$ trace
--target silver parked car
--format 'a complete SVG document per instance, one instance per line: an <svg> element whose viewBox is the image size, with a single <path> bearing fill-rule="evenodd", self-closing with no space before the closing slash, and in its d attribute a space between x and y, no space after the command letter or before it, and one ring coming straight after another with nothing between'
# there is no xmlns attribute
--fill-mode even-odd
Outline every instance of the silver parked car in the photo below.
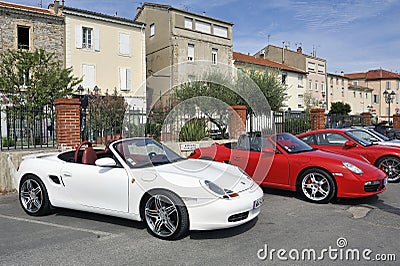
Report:
<svg viewBox="0 0 400 266"><path fill-rule="evenodd" d="M350 132L354 135L361 139L377 144L383 145L400 147L400 140L398 139L390 139L384 135L378 132L371 128L353 128L348 130Z"/></svg>

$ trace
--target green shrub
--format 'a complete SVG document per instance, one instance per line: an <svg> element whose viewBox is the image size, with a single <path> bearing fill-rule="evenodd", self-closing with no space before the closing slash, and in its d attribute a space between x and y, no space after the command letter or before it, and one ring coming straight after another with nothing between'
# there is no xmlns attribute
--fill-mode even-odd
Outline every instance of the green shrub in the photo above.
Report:
<svg viewBox="0 0 400 266"><path fill-rule="evenodd" d="M8 147L15 146L15 140L11 137L3 137L2 140L2 146L4 147Z"/></svg>
<svg viewBox="0 0 400 266"><path fill-rule="evenodd" d="M181 129L179 136L179 140L184 142L185 141L198 141L204 138L209 137L209 133L206 128L206 123L204 120L200 119L193 119L186 123Z"/></svg>

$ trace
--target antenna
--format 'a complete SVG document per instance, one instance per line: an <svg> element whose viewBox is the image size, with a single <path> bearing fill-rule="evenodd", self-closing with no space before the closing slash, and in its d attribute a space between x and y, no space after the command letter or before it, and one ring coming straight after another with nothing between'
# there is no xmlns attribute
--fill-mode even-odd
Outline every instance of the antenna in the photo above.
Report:
<svg viewBox="0 0 400 266"><path fill-rule="evenodd" d="M38 2L38 5L41 9L43 6L43 1L41 0Z"/></svg>
<svg viewBox="0 0 400 266"><path fill-rule="evenodd" d="M271 35L269 33L267 37L268 37L268 46L270 43L270 39Z"/></svg>

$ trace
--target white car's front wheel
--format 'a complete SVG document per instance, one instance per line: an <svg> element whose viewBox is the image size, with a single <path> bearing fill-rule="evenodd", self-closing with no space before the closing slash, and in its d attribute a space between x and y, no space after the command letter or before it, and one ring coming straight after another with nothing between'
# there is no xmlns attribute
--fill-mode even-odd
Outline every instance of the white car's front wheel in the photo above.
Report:
<svg viewBox="0 0 400 266"><path fill-rule="evenodd" d="M161 191L152 191L147 198L144 208L144 216L146 224L151 233L157 237L170 240L182 238L188 233L189 227L189 216L186 207L181 199L175 194L169 191L159 190Z"/></svg>
<svg viewBox="0 0 400 266"><path fill-rule="evenodd" d="M19 197L20 203L24 211L28 214L33 216L37 216L44 215L50 213L51 207L46 189L42 181L36 176L32 175L28 175L23 178L20 183L19 192Z"/></svg>

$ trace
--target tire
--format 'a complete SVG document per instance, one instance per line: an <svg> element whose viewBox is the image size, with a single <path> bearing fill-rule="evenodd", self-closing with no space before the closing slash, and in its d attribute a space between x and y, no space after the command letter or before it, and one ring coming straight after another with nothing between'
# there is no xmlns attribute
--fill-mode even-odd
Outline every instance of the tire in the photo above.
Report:
<svg viewBox="0 0 400 266"><path fill-rule="evenodd" d="M153 191L147 196L142 210L144 222L145 222L148 229L151 234L161 239L168 240L174 240L183 238L189 233L189 216L185 205L181 199L175 194L169 191L163 190L156 190L158 191Z"/></svg>
<svg viewBox="0 0 400 266"><path fill-rule="evenodd" d="M51 206L47 192L47 191L42 181L36 176L32 175L28 175L23 178L20 183L19 190L19 200L22 207L24 211L28 214L32 216L41 216L49 214L51 211Z"/></svg>
<svg viewBox="0 0 400 266"><path fill-rule="evenodd" d="M375 165L382 170L387 174L388 180L390 182L399 182L400 180L400 159L396 157L392 156L386 156L381 158L377 161Z"/></svg>
<svg viewBox="0 0 400 266"><path fill-rule="evenodd" d="M298 181L297 189L301 196L307 200L311 202L318 203L328 203L335 195L336 191L336 187L335 183L330 175L324 171L320 169L315 168L313 169L309 169L304 172L300 177Z"/></svg>

